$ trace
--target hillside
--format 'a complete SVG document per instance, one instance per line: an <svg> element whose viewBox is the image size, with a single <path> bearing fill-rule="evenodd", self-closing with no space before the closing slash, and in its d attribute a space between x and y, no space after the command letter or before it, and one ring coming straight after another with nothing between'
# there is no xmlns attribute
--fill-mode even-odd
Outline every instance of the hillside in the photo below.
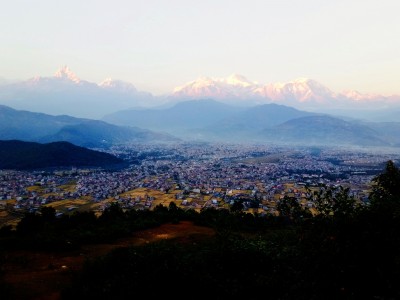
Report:
<svg viewBox="0 0 400 300"><path fill-rule="evenodd" d="M396 147L400 146L399 122L369 122L329 115L323 115L296 109L292 107L272 103L268 104L258 105L248 108L230 105L208 99L181 102L169 108L125 110L105 116L104 121L76 118L64 115L56 116L17 110L4 106L0 106L0 140L20 140L43 143L59 141L66 141L80 146L92 148L106 148L116 144L147 143L167 143L185 140L215 141L222 142L266 142L279 143L341 145L370 146L389 146Z"/></svg>
<svg viewBox="0 0 400 300"><path fill-rule="evenodd" d="M189 130L210 126L222 119L233 115L243 110L243 108L237 107L208 99L194 100L181 102L169 108L161 109L134 109L121 111L104 116L103 120L110 123L121 125L136 126L153 130L164 130L172 134L186 134Z"/></svg>
<svg viewBox="0 0 400 300"><path fill-rule="evenodd" d="M113 125L102 121L91 120L78 124L65 126L56 133L52 135L43 137L39 140L40 142L67 141L71 143L85 147L106 147L115 144L137 143L168 142L178 141L179 139L167 134L154 132L149 130L136 127L120 126Z"/></svg>
<svg viewBox="0 0 400 300"><path fill-rule="evenodd" d="M67 125L75 125L81 123L86 120L72 117L64 115L56 116L46 114L20 110L17 110L7 106L0 105L0 140L6 140L13 139L34 141L36 139L46 135L54 134L63 127Z"/></svg>
<svg viewBox="0 0 400 300"><path fill-rule="evenodd" d="M256 139L257 135L260 131L280 124L296 118L314 115L314 113L298 110L294 108L282 105L272 103L270 104L257 105L246 109L230 116L224 118L202 130L201 133L207 135L220 139L235 139L252 140Z"/></svg>
<svg viewBox="0 0 400 300"><path fill-rule="evenodd" d="M46 144L42 144L31 142L26 142L14 140L8 141L0 141L0 169L13 169L22 170L41 169L57 167L116 167L124 165L124 161L112 155L80 147L67 142L55 142Z"/></svg>
<svg viewBox="0 0 400 300"><path fill-rule="evenodd" d="M123 127L114 125L101 121L71 117L66 115L56 116L33 112L16 110L9 107L0 105L0 140L19 140L45 143L59 141L66 141L80 146L89 147L100 147L109 146L116 143L121 144L136 142L160 142L177 141L176 138L166 134L154 132L145 129L129 127Z"/></svg>
<svg viewBox="0 0 400 300"><path fill-rule="evenodd" d="M375 146L389 146L388 142L382 138L378 132L364 125L345 121L341 119L329 116L309 116L300 118L293 119L268 129L262 131L260 136L266 140L283 143L294 144L323 145L340 145Z"/></svg>

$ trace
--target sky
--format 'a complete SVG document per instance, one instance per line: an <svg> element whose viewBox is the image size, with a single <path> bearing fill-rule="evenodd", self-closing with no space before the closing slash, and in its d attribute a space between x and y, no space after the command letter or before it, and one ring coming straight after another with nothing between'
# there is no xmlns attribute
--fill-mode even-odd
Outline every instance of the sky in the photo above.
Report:
<svg viewBox="0 0 400 300"><path fill-rule="evenodd" d="M174 87L180 86L201 76L225 77L237 72L258 83L284 82L303 77L315 79L336 92L352 89L367 93L400 94L400 0L338 0L332 1L310 0L211 0L145 0L141 1L123 0L106 1L102 0L3 0L0 11L0 77L10 79L27 79L36 76L52 76L57 69L66 65L81 78L93 82L100 82L106 78L119 79L133 83L137 88L158 95L171 92Z"/></svg>

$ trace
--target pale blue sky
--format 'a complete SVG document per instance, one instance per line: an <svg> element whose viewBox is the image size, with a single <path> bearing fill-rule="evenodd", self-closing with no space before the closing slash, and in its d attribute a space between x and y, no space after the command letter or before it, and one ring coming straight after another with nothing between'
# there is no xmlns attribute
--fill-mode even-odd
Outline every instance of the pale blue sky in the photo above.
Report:
<svg viewBox="0 0 400 300"><path fill-rule="evenodd" d="M68 65L79 77L90 81L99 82L107 77L132 82L137 88L159 94L169 92L175 87L202 76L225 77L233 73L242 74L250 80L262 83L287 81L300 77L308 77L319 81L337 92L347 89L387 94L400 94L400 0L337 0L333 1L309 0L244 1L214 0L163 0L130 1L126 0L3 0L0 9L0 77L11 79L27 79L37 75L50 76L62 65Z"/></svg>

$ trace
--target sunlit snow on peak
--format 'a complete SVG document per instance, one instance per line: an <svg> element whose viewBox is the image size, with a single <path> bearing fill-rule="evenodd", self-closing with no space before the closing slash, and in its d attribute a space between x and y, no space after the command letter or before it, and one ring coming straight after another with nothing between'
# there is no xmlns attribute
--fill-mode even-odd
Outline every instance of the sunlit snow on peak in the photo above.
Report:
<svg viewBox="0 0 400 300"><path fill-rule="evenodd" d="M71 71L67 66L62 66L54 75L54 77L58 78L65 79L72 81L79 84L80 80L76 75L76 74Z"/></svg>
<svg viewBox="0 0 400 300"><path fill-rule="evenodd" d="M235 85L245 87L253 86L254 84L254 83L249 81L247 78L242 75L238 74L233 74L231 75L225 79L221 79L221 81L231 85Z"/></svg>

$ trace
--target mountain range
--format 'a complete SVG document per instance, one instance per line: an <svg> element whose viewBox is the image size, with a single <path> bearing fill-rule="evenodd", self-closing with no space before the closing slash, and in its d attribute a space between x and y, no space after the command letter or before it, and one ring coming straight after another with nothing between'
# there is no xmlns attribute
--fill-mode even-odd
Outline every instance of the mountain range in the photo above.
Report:
<svg viewBox="0 0 400 300"><path fill-rule="evenodd" d="M276 83L260 84L250 81L241 75L234 74L226 78L216 78L202 77L175 89L170 97L180 99L201 99L205 97L215 99L227 103L252 105L268 103L274 103L288 105L302 110L329 113L335 112L343 115L356 116L360 118L369 117L382 120L387 120L389 115L391 121L398 121L389 114L394 109L400 113L400 95L387 96L374 94L365 94L352 90L344 91L341 93L336 93L320 83L314 80L306 78L301 78L285 83Z"/></svg>
<svg viewBox="0 0 400 300"><path fill-rule="evenodd" d="M171 108L142 110L136 109L121 111L105 116L104 120L110 123L128 126L136 126L156 130L161 130L186 140L195 140L229 142L250 142L316 145L347 145L370 146L400 146L400 126L400 122L367 122L353 119L336 117L330 115L303 111L290 107L273 103L258 105L249 108L234 106L208 99L194 100L178 103Z"/></svg>
<svg viewBox="0 0 400 300"><path fill-rule="evenodd" d="M155 96L150 93L137 90L133 84L119 80L107 79L100 83L94 83L81 79L67 67L63 67L50 77L36 77L28 80L9 83L4 80L0 82L0 103L17 109L39 112L56 115L65 114L77 117L100 119L105 115L122 110L140 107L148 108L190 100L207 99L213 99L228 104L248 107L261 104L274 103L291 106L301 110L344 115L381 121L396 121L397 114L400 110L400 96L395 95L389 96L365 94L355 91L334 92L315 80L303 78L284 83L273 83L261 84L248 80L243 75L234 74L226 78L218 78L202 77L176 88L169 94L161 96Z"/></svg>
<svg viewBox="0 0 400 300"><path fill-rule="evenodd" d="M54 115L62 115L64 114L79 117L98 119L108 113L137 106L148 106L154 97L149 93L138 91L132 84L116 80L107 79L98 84L79 79L68 67L64 67L59 70L51 77L42 77L38 76L28 80L10 83L0 85L0 104L6 105L16 109L25 110L36 112L41 112Z"/></svg>
<svg viewBox="0 0 400 300"><path fill-rule="evenodd" d="M105 116L104 120L81 119L69 116L52 116L46 114L15 110L5 106L0 106L0 139L7 140L17 139L45 143L56 141L65 141L91 148L107 147L118 144L174 142L187 141L207 141L243 143L249 142L283 144L322 145L383 146L400 147L400 122L370 122L303 111L283 105L273 104L264 104L251 107L241 107L230 105L209 99L180 102L169 108L135 109L121 111Z"/></svg>
<svg viewBox="0 0 400 300"><path fill-rule="evenodd" d="M256 142L267 143L376 146L400 146L400 123L398 117L400 110L400 96L365 95L354 91L336 93L316 81L309 79L298 79L291 82L264 85L252 82L240 75L233 75L226 78L201 78L176 89L169 95L157 98L149 93L139 91L130 83L108 79L98 84L82 80L67 67L63 67L51 77L37 77L24 81L11 83L3 80L0 84L0 103L6 103L0 106L0 140L19 140L45 143L57 141L66 141L81 146L93 148L106 147L117 144L165 142L177 142L183 140L237 142Z"/></svg>
<svg viewBox="0 0 400 300"><path fill-rule="evenodd" d="M45 143L59 141L66 141L81 146L94 148L103 147L108 147L112 145L119 144L139 143L144 142L148 143L155 142L176 142L178 139L168 134L155 132L145 129L134 127L112 125L103 121L87 119L77 118L65 115L55 116L33 112L16 110L6 106L0 105L0 140L19 140Z"/></svg>

